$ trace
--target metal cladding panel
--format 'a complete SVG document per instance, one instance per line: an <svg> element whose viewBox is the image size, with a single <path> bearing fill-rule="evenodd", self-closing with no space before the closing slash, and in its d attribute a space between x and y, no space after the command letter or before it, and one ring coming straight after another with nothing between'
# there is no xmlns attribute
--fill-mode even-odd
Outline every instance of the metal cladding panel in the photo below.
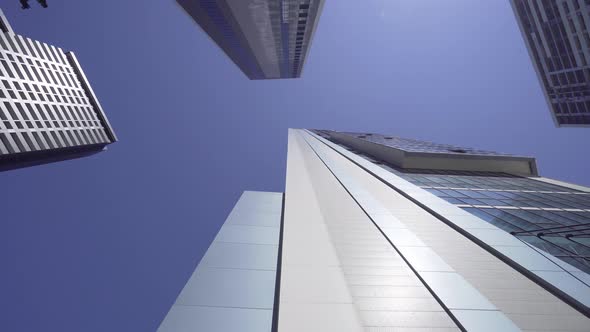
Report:
<svg viewBox="0 0 590 332"><path fill-rule="evenodd" d="M300 76L321 12L324 0L176 0L184 9L218 45L244 73L249 78L254 80L263 79L296 78Z"/></svg>
<svg viewBox="0 0 590 332"><path fill-rule="evenodd" d="M212 243L208 250L207 255L203 257L201 263L205 266L216 268L236 268L243 269L272 270L276 269L277 256L277 252L269 249L268 245L221 242L215 242Z"/></svg>
<svg viewBox="0 0 590 332"><path fill-rule="evenodd" d="M282 203L282 193L244 192L194 272L181 292L158 330L162 332L175 331L270 331L272 327L275 299L276 281L280 235Z"/></svg>
<svg viewBox="0 0 590 332"><path fill-rule="evenodd" d="M453 310L466 310L490 312L494 311L499 313L496 318L500 324L507 327L506 331L519 331L518 327L504 315L484 296L447 263L442 256L415 235L414 231L406 221L397 217L381 202L373 191L354 174L358 169L344 158L321 142L306 134L306 141L333 175L353 199L351 203L357 205L367 216L370 224L380 232L381 238L391 245L407 265L421 285L427 289L440 304L442 312L437 315L428 314L415 321L399 321L399 315L394 315L395 319L391 320L390 315L377 315L371 312L364 315L368 324L381 323L383 327L416 327L441 328L458 327L468 330L481 330L482 326L472 321L463 321L453 314ZM407 203L407 207L420 211L418 207ZM446 317L446 323L441 320L441 315Z"/></svg>
<svg viewBox="0 0 590 332"><path fill-rule="evenodd" d="M170 310L165 320L158 330L160 332L226 332L230 331L251 332L271 331L270 328L272 320L272 316L265 310L238 308L218 307L196 306L183 306L175 305Z"/></svg>
<svg viewBox="0 0 590 332"><path fill-rule="evenodd" d="M296 134L291 129L289 133L283 238L281 277L281 289L278 325L280 331L362 331L361 324L340 266L340 262L329 235L328 228L322 216L305 163L302 147Z"/></svg>
<svg viewBox="0 0 590 332"><path fill-rule="evenodd" d="M442 258L446 263L502 313L521 329L527 330L539 328L537 320L540 315L551 315L551 321L547 323L553 330L582 331L587 328L589 322L583 307L588 291L575 276L579 270L558 260L550 255L541 255L523 242L517 241L509 234L398 176L384 165L376 164L316 135L309 134L346 159L342 163L350 177L356 178L360 185L376 197L380 203L426 245ZM469 324L477 320L474 311L462 312L463 308L452 308L451 312L460 321ZM433 284L449 284L438 278ZM440 298L444 303L445 293L440 291ZM494 317L488 313L483 322Z"/></svg>
<svg viewBox="0 0 590 332"><path fill-rule="evenodd" d="M0 18L4 23L0 38L0 169L9 169L80 157L101 151L105 145L115 142L116 137L73 53L66 54L59 48L14 34L11 29L6 28L7 24L2 13Z"/></svg>
<svg viewBox="0 0 590 332"><path fill-rule="evenodd" d="M275 270L265 271L250 269L224 268L217 268L200 266L195 272L186 285L176 301L175 305L187 305L221 307L240 307L254 309L272 309L274 300L274 290Z"/></svg>
<svg viewBox="0 0 590 332"><path fill-rule="evenodd" d="M287 166L287 175L279 320L279 331L353 331L416 328L427 330L459 331L457 326L400 255L388 241L363 210L339 182L340 177L335 177L317 155L301 133L291 130L289 134L289 150ZM378 206L372 206L377 214L381 211Z"/></svg>

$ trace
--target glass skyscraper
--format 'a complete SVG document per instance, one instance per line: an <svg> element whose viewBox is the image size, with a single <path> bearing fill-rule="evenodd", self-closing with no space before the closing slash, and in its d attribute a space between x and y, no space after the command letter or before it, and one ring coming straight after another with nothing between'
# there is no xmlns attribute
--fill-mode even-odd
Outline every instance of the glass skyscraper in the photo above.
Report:
<svg viewBox="0 0 590 332"><path fill-rule="evenodd" d="M590 35L587 27L590 26L590 3L585 0L511 0L517 20L555 122L556 126L590 126L590 72L589 68L590 60Z"/></svg>
<svg viewBox="0 0 590 332"><path fill-rule="evenodd" d="M590 326L590 188L539 177L534 158L368 133L339 132L324 130L290 130L289 137L285 193L244 192L205 255L160 326L159 332L180 331L566 331L587 331Z"/></svg>
<svg viewBox="0 0 590 332"><path fill-rule="evenodd" d="M75 55L71 52L64 52L60 48L15 34L5 16L0 9L0 170L6 170L87 156L104 150L107 145L116 141L117 139Z"/></svg>
<svg viewBox="0 0 590 332"><path fill-rule="evenodd" d="M300 77L311 46L312 39L319 20L324 0L176 0L184 9L217 44L244 73L247 77L253 80L263 79L296 78Z"/></svg>

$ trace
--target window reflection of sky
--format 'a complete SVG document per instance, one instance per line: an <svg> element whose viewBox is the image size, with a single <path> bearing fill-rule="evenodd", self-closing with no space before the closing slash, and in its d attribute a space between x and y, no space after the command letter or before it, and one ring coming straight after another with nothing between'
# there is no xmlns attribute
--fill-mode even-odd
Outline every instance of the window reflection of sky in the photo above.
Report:
<svg viewBox="0 0 590 332"><path fill-rule="evenodd" d="M519 177L503 173L398 169L385 165L381 166L412 183L453 204L504 230L513 234L521 240L537 248L545 251L567 262L585 272L590 274L590 194L528 178Z"/></svg>

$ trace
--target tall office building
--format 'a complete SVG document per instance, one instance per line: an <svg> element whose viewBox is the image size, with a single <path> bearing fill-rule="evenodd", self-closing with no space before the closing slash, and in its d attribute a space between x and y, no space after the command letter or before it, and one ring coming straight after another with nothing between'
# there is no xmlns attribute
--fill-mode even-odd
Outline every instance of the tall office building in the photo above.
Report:
<svg viewBox="0 0 590 332"><path fill-rule="evenodd" d="M243 72L249 78L253 80L263 79L300 78L321 13L324 0L176 0L184 9L218 45Z"/></svg>
<svg viewBox="0 0 590 332"><path fill-rule="evenodd" d="M107 145L116 141L116 137L96 97L75 56L72 52L65 53L59 48L15 34L5 16L0 9L0 78L1 82L0 87L0 170L11 169L82 157L102 151Z"/></svg>
<svg viewBox="0 0 590 332"><path fill-rule="evenodd" d="M210 331L477 331L588 331L590 324L590 189L537 176L535 159L374 134L350 133L320 130L290 130L289 135L285 193L244 192L161 325L159 332Z"/></svg>
<svg viewBox="0 0 590 332"><path fill-rule="evenodd" d="M590 24L590 2L583 0L510 0L534 66L543 89L548 104L554 120L557 126L590 126L590 36L587 28Z"/></svg>

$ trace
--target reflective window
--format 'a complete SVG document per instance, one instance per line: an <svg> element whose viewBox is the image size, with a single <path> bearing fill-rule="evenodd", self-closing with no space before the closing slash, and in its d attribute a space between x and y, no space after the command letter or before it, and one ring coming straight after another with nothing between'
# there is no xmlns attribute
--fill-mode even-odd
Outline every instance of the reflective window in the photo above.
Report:
<svg viewBox="0 0 590 332"><path fill-rule="evenodd" d="M442 171L436 170L404 170L382 165L382 167L444 199L450 203L455 204L484 220L514 235L521 240L553 255L590 274L590 212L580 210L590 210L590 194L528 178L524 178L502 173Z"/></svg>
<svg viewBox="0 0 590 332"><path fill-rule="evenodd" d="M402 169L368 157L351 149L347 149L410 182L449 202L458 206L489 223L512 234L522 241L555 256L590 274L590 193L580 191L528 178L497 172ZM379 136L365 134L360 138L373 141ZM396 144L403 144L393 138L386 137L383 141L392 141Z"/></svg>

